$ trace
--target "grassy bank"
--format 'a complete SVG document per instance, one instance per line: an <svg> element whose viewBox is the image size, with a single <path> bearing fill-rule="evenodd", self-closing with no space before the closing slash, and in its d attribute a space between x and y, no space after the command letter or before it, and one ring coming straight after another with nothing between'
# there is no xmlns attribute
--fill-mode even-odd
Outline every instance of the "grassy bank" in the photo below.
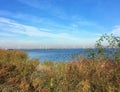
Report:
<svg viewBox="0 0 120 92"><path fill-rule="evenodd" d="M112 35L103 35L96 43L97 50L91 49L90 48L87 52L88 58L82 57L78 57L77 59L70 62L45 62L39 63L39 60L37 59L30 60L28 57L27 53L15 50L0 50L0 92L120 92L120 37L116 37ZM108 42L108 44L107 48L111 48L106 51L106 50L102 44L104 40ZM107 53L111 53L109 54L107 54Z"/></svg>
<svg viewBox="0 0 120 92"><path fill-rule="evenodd" d="M26 53L19 51L0 50L0 92L120 92L120 61L115 62L115 60L112 60L108 58L103 58L87 59L83 57L80 57L79 59L69 62L46 62L38 63L40 62L36 59L30 60L29 59Z"/></svg>

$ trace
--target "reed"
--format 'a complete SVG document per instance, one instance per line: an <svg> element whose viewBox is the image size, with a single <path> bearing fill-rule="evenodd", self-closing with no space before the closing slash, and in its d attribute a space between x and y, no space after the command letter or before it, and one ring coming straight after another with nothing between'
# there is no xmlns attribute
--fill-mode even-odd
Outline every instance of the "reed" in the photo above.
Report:
<svg viewBox="0 0 120 92"><path fill-rule="evenodd" d="M8 50L0 50L0 92L120 92L120 62L119 55L120 57L120 52L114 53L115 58L103 57L103 52L101 52L101 48L102 48L100 44L97 44L101 47L100 48L97 53L92 52L92 58L79 57L75 60L73 60L70 62L53 62L49 61L45 62L41 62L37 59L30 60L28 57L27 53L21 51L15 50L10 51ZM92 50L90 50L90 54Z"/></svg>

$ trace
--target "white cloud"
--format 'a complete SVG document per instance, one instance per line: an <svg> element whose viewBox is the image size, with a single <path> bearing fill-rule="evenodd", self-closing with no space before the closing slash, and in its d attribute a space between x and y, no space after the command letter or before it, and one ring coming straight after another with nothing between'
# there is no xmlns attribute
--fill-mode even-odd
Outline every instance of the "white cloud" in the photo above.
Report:
<svg viewBox="0 0 120 92"><path fill-rule="evenodd" d="M53 16L63 19L67 18L66 14L62 8L62 6L58 6L58 4L56 7L56 1L54 0L17 0L20 2L29 6L33 8L36 8L38 10L43 10L49 14L51 14Z"/></svg>
<svg viewBox="0 0 120 92"><path fill-rule="evenodd" d="M99 35L102 35L96 32L93 32L87 31L80 29L75 25L65 25L55 24L56 28L55 29L52 25L53 30L48 28L50 27L50 26L47 28L42 28L34 26L27 25L20 23L19 23L14 20L8 19L9 18L0 17L0 29L1 27L0 36L5 36L4 37L4 38L9 36L10 37L11 35L11 39L17 39L16 42L12 42L12 40L9 40L8 43L14 43L13 44L11 44L11 48L14 45L14 47L23 47L21 46L28 47L34 47L36 48L40 46L47 47L79 47L83 46L90 47L94 45L94 43ZM4 46L6 45L8 47L5 40L4 45ZM21 36L25 36L25 40L24 37ZM31 44L35 44L34 46ZM2 30L4 33L1 32ZM15 36L16 38L13 37ZM0 41L1 43L1 39ZM0 37L1 38L3 37ZM46 39L48 40L45 40ZM22 41L19 41L20 40ZM52 44L54 45L51 45Z"/></svg>
<svg viewBox="0 0 120 92"><path fill-rule="evenodd" d="M72 17L67 20L63 20L67 22L70 21L68 24L60 23L53 19L48 18L39 16L40 17L29 14L21 13L19 12L15 13L8 11L0 10L0 15L6 16L14 19L19 19L24 21L22 22L26 21L30 23L31 24L36 25L40 25L41 27L41 23L43 27L44 26L46 28L42 28L40 27L40 30L48 32L52 31L52 32L55 30L51 30L55 28L55 29L60 32L69 31L80 31L81 33L81 30L85 31L85 32L84 33L96 34L103 33L104 35L104 30L106 30L105 27L102 26L94 22L88 21L83 19L77 18L79 17L73 18ZM84 30L89 27L90 30L86 30L86 31ZM30 1L26 1L24 2L28 2ZM93 30L90 29L92 28Z"/></svg>
<svg viewBox="0 0 120 92"><path fill-rule="evenodd" d="M43 21L48 20L46 19L42 17L43 18L29 14L24 13L20 12L16 12L16 13L5 10L0 10L0 16L9 17L9 18L18 19L25 21L27 21L33 23L43 23Z"/></svg>
<svg viewBox="0 0 120 92"><path fill-rule="evenodd" d="M111 33L115 35L120 36L120 26L115 26L112 31Z"/></svg>
<svg viewBox="0 0 120 92"><path fill-rule="evenodd" d="M0 32L0 36L5 37L15 37L15 35L7 33L3 33L5 32L1 33Z"/></svg>
<svg viewBox="0 0 120 92"><path fill-rule="evenodd" d="M73 37L73 36L66 33L57 33L59 34L52 33L48 31L50 29L40 28L39 28L32 26L25 25L21 24L9 19L1 17L0 20L0 25L1 29L1 30L8 31L12 33L21 34L19 35L24 35L32 37L45 37L59 39L73 39L76 37ZM2 24L4 27L1 26Z"/></svg>

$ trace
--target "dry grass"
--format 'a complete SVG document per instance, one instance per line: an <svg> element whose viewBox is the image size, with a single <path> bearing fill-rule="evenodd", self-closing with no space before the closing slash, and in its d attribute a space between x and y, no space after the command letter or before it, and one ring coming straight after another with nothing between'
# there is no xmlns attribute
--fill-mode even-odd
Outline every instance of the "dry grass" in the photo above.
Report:
<svg viewBox="0 0 120 92"><path fill-rule="evenodd" d="M28 59L26 53L20 51L16 51L0 50L0 92L120 92L120 62L116 62L109 59L103 59L97 58L93 60L94 59L87 59L83 57L80 57L79 59L69 62L58 62L60 63L54 62L48 62L38 63L38 59L30 60Z"/></svg>

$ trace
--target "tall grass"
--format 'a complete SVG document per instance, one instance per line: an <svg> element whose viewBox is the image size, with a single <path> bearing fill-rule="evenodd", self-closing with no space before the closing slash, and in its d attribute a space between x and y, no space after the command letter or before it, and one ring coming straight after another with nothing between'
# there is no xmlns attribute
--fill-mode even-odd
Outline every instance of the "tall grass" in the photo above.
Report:
<svg viewBox="0 0 120 92"><path fill-rule="evenodd" d="M38 63L38 59L30 60L28 59L26 53L19 51L0 50L0 91L5 92L11 92L9 91L16 92L64 92L120 92L120 62L113 62L112 60L108 59L87 59L83 57L80 57L79 59L69 62L46 62Z"/></svg>
<svg viewBox="0 0 120 92"><path fill-rule="evenodd" d="M5 92L15 91L16 92L16 90L26 90L28 91L30 89L31 85L30 85L31 83L30 78L33 73L36 72L36 66L38 65L38 61L37 59L31 60L29 60L26 53L19 51L15 50L11 51L7 50L0 50L0 91Z"/></svg>
<svg viewBox="0 0 120 92"><path fill-rule="evenodd" d="M103 55L104 55L101 51L101 47L100 48L97 53L97 54L91 51L88 53L92 53L90 58L80 57L70 62L40 62L40 64L38 59L36 59L30 60L25 52L23 52L16 50L11 50L13 51L7 50L0 50L0 92L120 92L120 61L119 56L120 58L120 52L113 54L117 57L113 58L105 57L104 59ZM101 46L100 44L98 45Z"/></svg>

